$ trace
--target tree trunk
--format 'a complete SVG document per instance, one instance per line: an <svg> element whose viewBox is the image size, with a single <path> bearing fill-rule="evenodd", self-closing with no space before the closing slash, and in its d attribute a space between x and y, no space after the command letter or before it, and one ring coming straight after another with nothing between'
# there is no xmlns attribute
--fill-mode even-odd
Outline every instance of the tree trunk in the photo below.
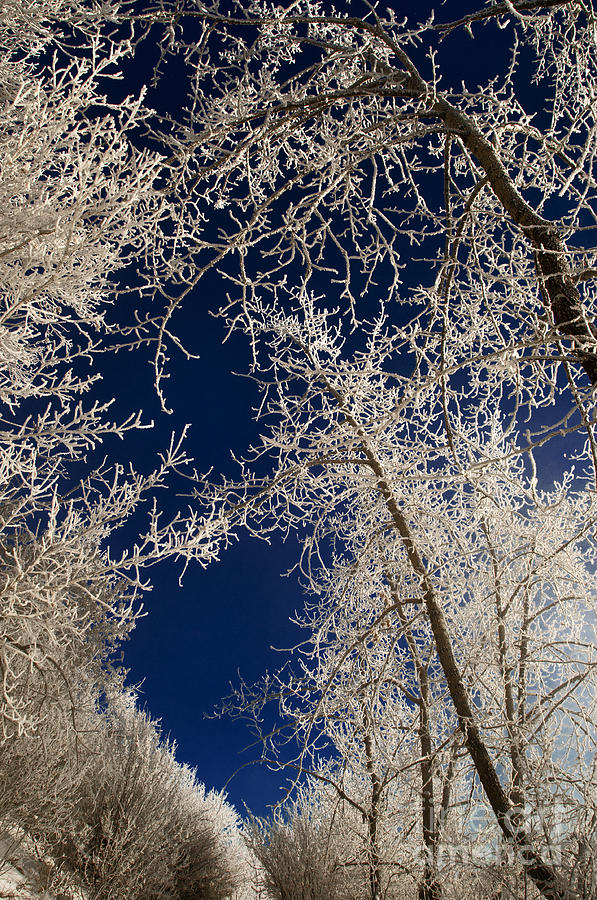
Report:
<svg viewBox="0 0 597 900"><path fill-rule="evenodd" d="M441 885L436 881L437 867L437 857L439 841L439 823L437 819L435 807L432 758L433 752L429 714L430 703L429 682L427 666L423 662L399 597L399 593L391 573L386 568L385 575L391 589L403 633L412 658L419 687L419 739L421 751L421 777L422 827L425 861L422 880L419 886L419 900L441 900L442 895Z"/></svg>
<svg viewBox="0 0 597 900"><path fill-rule="evenodd" d="M379 854L378 839L379 806L382 790L382 785L374 764L373 750L370 730L368 726L368 717L366 711L364 711L365 726L364 743L367 767L371 783L371 802L370 811L367 817L368 835L368 869L370 893L371 900L381 900L381 871Z"/></svg>
<svg viewBox="0 0 597 900"><path fill-rule="evenodd" d="M420 715L420 730L422 793L422 804L423 838L425 853L425 860L422 883L419 887L419 900L441 900L442 896L441 886L436 878L437 872L438 831L435 812L432 755L433 751L429 718L429 686L427 668L419 663L418 670L419 683L421 692Z"/></svg>
<svg viewBox="0 0 597 900"><path fill-rule="evenodd" d="M568 890L552 867L545 863L531 845L523 824L521 811L515 808L503 789L492 761L475 721L473 710L452 648L447 621L436 596L432 583L414 542L409 526L392 493L382 467L365 438L363 449L370 465L377 478L378 488L383 497L396 529L399 534L413 570L420 579L424 602L434 638L438 655L465 742L482 786L504 834L518 849L527 873L547 900L574 900L574 893Z"/></svg>

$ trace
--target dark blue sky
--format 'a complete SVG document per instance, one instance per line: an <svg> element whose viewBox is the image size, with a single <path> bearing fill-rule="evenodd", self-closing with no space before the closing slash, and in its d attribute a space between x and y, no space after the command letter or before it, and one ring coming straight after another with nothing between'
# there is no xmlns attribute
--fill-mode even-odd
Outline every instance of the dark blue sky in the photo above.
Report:
<svg viewBox="0 0 597 900"><path fill-rule="evenodd" d="M286 655L274 652L272 646L287 647L297 642L301 634L288 618L304 599L295 578L280 575L296 562L296 546L277 543L270 545L241 536L238 544L206 570L190 566L181 588L178 583L179 569L169 564L152 571L154 589L146 598L147 616L141 620L123 651L131 682L142 682L141 700L179 745L179 759L197 767L199 777L209 787L222 788L238 767L259 756L259 747L242 752L252 737L242 722L205 718L236 680L238 671L249 683L284 662ZM173 359L166 393L175 413L167 417L159 411L152 385L152 371L141 355L123 354L111 365L102 390L108 396L117 396L118 409L125 412L142 406L148 418L156 418L156 429L133 435L123 448L115 447L115 453L132 454L139 469L149 469L172 432L191 422L188 449L200 471L231 472L230 450L242 453L256 433L250 413L258 394L251 381L233 376L230 371L246 371L248 352L244 342L237 338L222 346L222 325L208 315L208 308L217 306L227 287L212 277L182 311L175 325L191 349L200 354L200 360ZM444 75L458 89L463 78L471 88L491 76L499 64L500 47L491 41L501 35L496 28L476 28L477 41L462 33L447 39L441 53ZM283 778L256 765L242 769L227 786L229 798L241 811L245 803L258 815L279 798ZM436 8L438 21L449 21L483 6L481 1L447 0L445 4L394 0L395 11L424 21L430 8ZM347 5L354 14L364 14L364 7L357 3ZM168 83L168 97L176 99L181 94Z"/></svg>
<svg viewBox="0 0 597 900"><path fill-rule="evenodd" d="M238 767L259 756L259 747L241 753L252 738L245 725L226 718L206 718L241 675L250 682L283 663L285 655L273 650L272 646L286 648L300 640L300 630L289 622L289 615L304 602L296 579L282 574L297 561L296 543L276 541L270 544L240 534L239 542L206 569L191 564L180 586L180 566L165 562L149 572L154 589L143 598L147 615L140 620L123 650L130 683L142 682L140 701L179 745L178 758L197 768L199 778L209 787L222 788ZM223 328L200 298L194 298L178 317L177 331L188 337L187 344L201 353L198 361L172 357L166 395L173 410L171 416L161 413L153 387L153 372L144 353L120 353L105 374L101 394L116 398L119 412L142 407L146 420L155 419L155 429L130 434L124 443L115 440L109 451L124 462L128 454L142 472L155 466L159 450L167 444L172 430L179 433L185 424L191 423L187 447L199 470L236 475L230 451L241 454L256 435L251 410L259 396L252 381L232 374L232 370L246 370L248 355L244 340L238 337L222 345ZM281 781L259 766L248 766L227 786L230 799L241 811L245 803L258 814L279 798ZM180 499L161 495L161 506L177 507ZM134 540L134 522L124 530L123 541ZM217 284L210 285L217 296Z"/></svg>

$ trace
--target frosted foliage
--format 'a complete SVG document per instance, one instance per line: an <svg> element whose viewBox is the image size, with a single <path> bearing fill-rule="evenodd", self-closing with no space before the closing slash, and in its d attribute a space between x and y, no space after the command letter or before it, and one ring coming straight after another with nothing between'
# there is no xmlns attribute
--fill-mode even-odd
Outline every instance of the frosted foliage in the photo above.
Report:
<svg viewBox="0 0 597 900"><path fill-rule="evenodd" d="M80 720L86 736L79 741L76 756L67 749L60 722L47 722L36 737L12 741L3 752L3 776L0 793L2 824L24 856L27 851L38 859L37 878L30 880L31 888L50 897L60 896L74 900L90 897L106 900L197 897L214 900L241 896L236 891L249 879L245 852L235 813L223 795L206 791L193 771L175 762L175 746L161 736L159 725L137 709L136 696L118 691L99 705L91 700ZM7 859L15 858L15 849L7 848Z"/></svg>
<svg viewBox="0 0 597 900"><path fill-rule="evenodd" d="M345 342L332 319L306 304L301 315L271 317L272 376L264 380L264 416L272 422L255 454L276 460L271 479L256 479L247 462L243 481L235 484L230 512L256 534L274 526L303 533L302 575L313 596L299 622L307 629L290 668L270 675L252 688L242 684L228 706L251 720L272 766L316 773L379 828L396 787L414 797L421 791L431 822L427 830L415 819L419 841L426 846L436 879L454 867L443 823L452 816L450 795L441 818L442 784L450 783L453 796L470 789L471 769L462 763L457 710L444 699L454 688L453 675L435 649L446 633L462 690L472 698L465 716L473 716L478 732L509 793L560 822L566 833L594 838L583 812L596 787L591 748L595 739L595 594L593 582L595 495L570 473L550 490L538 486L534 455L519 453L514 432L505 435L500 420L480 401L485 381L469 401L469 386L463 387L451 443L437 441L443 414L436 378L414 391L411 380L391 372L392 350L407 340L402 332L392 339L378 322L370 327L363 350L350 357L342 353ZM581 846L571 840L558 849L560 871L575 879ZM348 792L346 779L358 764L371 780L368 802ZM262 711L271 701L278 705L281 727L269 732ZM319 764L320 754L337 756L345 765L330 776ZM533 847L551 857L551 837L533 831ZM426 879L423 861L412 877Z"/></svg>
<svg viewBox="0 0 597 900"><path fill-rule="evenodd" d="M76 4L14 4L3 4L0 14L0 38L8 47L1 60L3 93L0 99L0 551L2 561L0 613L0 743L25 733L32 735L47 716L65 714L65 727L78 731L76 683L82 676L100 685L112 678L110 656L132 627L140 610L139 595L148 585L140 569L172 553L183 558L199 554L189 544L192 522L180 526L161 517L154 498L174 467L180 470L188 463L178 435L164 450L153 472L138 474L131 465L113 465L96 452L103 442L149 425L135 409L118 420L109 415L110 402L92 396L102 370L98 364L114 345L136 344L145 314L137 314L131 296L139 297L140 283L126 284L120 274L152 253L159 255L163 196L154 184L162 163L160 154L137 148L131 138L150 116L140 97L129 97L116 104L105 99L104 88L133 52L129 39L109 37L111 28L92 6ZM137 545L110 555L109 537L145 503L146 516Z"/></svg>
<svg viewBox="0 0 597 900"><path fill-rule="evenodd" d="M39 733L51 707L78 712L70 674L83 658L91 682L102 692L101 660L132 626L146 566L168 556L207 564L244 532L299 537L299 575L311 597L297 618L307 635L288 666L252 688L242 684L230 705L253 722L270 765L307 773L328 792L311 813L296 809L296 831L280 818L274 830L288 875L297 859L322 894L348 896L343 869L359 865L358 891L376 900L391 882L385 855L400 794L409 800L399 826L419 855L413 866L400 848L388 849L425 900L457 892L458 874L474 870L441 856L450 841L511 849L513 858L486 860L470 894L502 888L517 896L525 885L548 900L593 899L594 875L586 863L595 828L586 811L594 796L595 629L595 386L597 382L595 256L595 16L592 2L519 0L485 6L452 24L438 14L420 23L365 5L361 19L325 3L247 4L158 3L152 6L8 4L0 15L0 39L13 48L3 56L0 137L0 394L3 403L0 502L3 579L2 735L5 741ZM213 309L229 331L245 335L259 397L257 436L233 476L218 481L193 472L177 436L151 474L92 461L99 444L145 423L138 413L118 423L92 395L102 352L125 345L152 354L158 399L168 407L163 380L173 348L188 354L175 330L177 309L205 296L215 273L223 286ZM140 96L112 105L102 80L138 60L139 42L158 34L159 74L187 72L187 99L163 118L151 113ZM501 41L499 72L479 88L461 85L453 62L468 31L478 40ZM332 836L330 804L336 802L350 834L349 859L323 851L316 811ZM163 517L154 496L173 473L189 476L185 511ZM145 503L149 511L135 547L109 552L117 526ZM268 733L261 715L275 701L281 726ZM257 824L252 851L272 849ZM546 95L534 111L529 81ZM550 823L558 819L562 829L556 853Z"/></svg>
<svg viewBox="0 0 597 900"><path fill-rule="evenodd" d="M170 140L186 167L185 183L198 194L180 206L179 234L189 245L183 294L228 253L236 258L223 269L230 284L230 303L222 308L232 327L245 325L254 343L263 305L273 301L303 302L308 290L329 283L329 295L358 319L367 315L361 296L411 303L412 295L400 290L403 269L412 255L428 262L429 274L417 291L421 306L418 337L412 341L423 374L441 365L448 383L460 369L499 374L502 390L515 391L521 406L548 406L565 388L558 338L591 355L594 338L588 325L595 316L595 293L586 274L593 269L594 251L582 233L594 223L594 69L592 10L567 3L555 13L530 11L505 23L538 50L534 66L541 85L555 77L551 122L536 123L517 95L516 54L502 76L483 91L440 92L432 77L431 55L418 70L409 53L434 39L434 24L408 27L397 21L356 20L306 3L295 3L287 9L258 4L238 10L235 22L208 8L203 17L218 31L222 47L216 66L207 39L187 51L193 58L195 89L188 120ZM222 211L218 219L223 241L210 241L204 200ZM571 315L586 324L560 329L567 314L560 299L570 293ZM546 271L556 253L567 294ZM591 418L592 403L581 390L571 397ZM576 238L563 257L554 242L574 232ZM310 57L301 71L300 48L309 46ZM559 217L551 232L549 222L555 208Z"/></svg>
<svg viewBox="0 0 597 900"><path fill-rule="evenodd" d="M425 851L416 876L423 896L437 898L458 866L442 870L441 849L453 829L470 827L455 808L479 800L492 843L503 839L521 855L503 867L505 884L517 895L522 876L549 900L595 894L582 862L595 834L583 811L594 793L595 691L595 388L597 373L595 318L595 15L591 2L488 4L457 22L441 24L440 12L419 26L376 8L359 17L301 0L290 5L237 5L229 16L205 6L199 17L218 34L217 51L208 38L185 48L196 76L188 120L169 136L198 199L179 209L180 232L197 223L186 275L194 285L214 265L230 284L220 312L230 329L244 332L253 350L252 376L261 388L260 437L239 463L239 477L197 486L194 499L205 509L206 537L227 546L241 527L258 537L298 535L302 550L298 567L311 598L297 618L307 634L287 667L251 687L242 683L227 708L250 718L270 766L311 773L368 822L369 897L381 896L380 811L398 782L421 800L413 834ZM452 36L466 30L487 43L503 31L503 63L498 75L477 89L460 85L450 51ZM368 789L365 802L345 782L357 762ZM203 199L218 209L218 240L211 239ZM270 731L265 707L273 701L283 719ZM556 853L548 823L560 819L563 836ZM326 753L339 762L332 776L325 768ZM529 79L546 95L528 94Z"/></svg>
<svg viewBox="0 0 597 900"><path fill-rule="evenodd" d="M105 323L106 307L112 298L111 276L142 252L147 239L143 229L153 198L151 186L157 163L146 155L134 151L127 139L127 129L140 124L146 114L140 111L140 103L132 98L113 111L91 120L80 114L98 101L97 78L116 63L122 52L115 50L92 71L89 63L76 61L47 73L47 80L38 80L21 65L14 68L19 79L1 112L0 131L3 176L1 182L3 215L0 224L0 285L3 297L0 327L2 362L2 399L9 404L19 397L40 396L75 388L77 383L58 386L55 370L72 352L75 335L89 325L95 332Z"/></svg>

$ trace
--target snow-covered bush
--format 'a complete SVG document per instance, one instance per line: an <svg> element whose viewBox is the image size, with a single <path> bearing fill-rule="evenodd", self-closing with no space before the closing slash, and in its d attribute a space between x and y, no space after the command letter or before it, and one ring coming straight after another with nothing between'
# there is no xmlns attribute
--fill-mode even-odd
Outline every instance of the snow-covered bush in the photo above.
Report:
<svg viewBox="0 0 597 900"><path fill-rule="evenodd" d="M228 808L223 798L207 795L191 770L176 763L173 745L162 739L156 723L135 708L134 701L122 695L97 717L96 730L88 736L83 772L70 803L57 805L55 820L47 817L37 835L40 845L52 858L60 874L68 873L95 900L184 900L194 897L216 900L231 896L241 876L229 850L229 838L220 827L222 817L218 809Z"/></svg>

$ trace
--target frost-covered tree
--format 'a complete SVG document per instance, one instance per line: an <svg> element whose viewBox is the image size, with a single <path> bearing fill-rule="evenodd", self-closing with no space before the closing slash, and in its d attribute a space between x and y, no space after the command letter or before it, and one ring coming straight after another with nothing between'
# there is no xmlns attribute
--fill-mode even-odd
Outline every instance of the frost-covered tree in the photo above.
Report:
<svg viewBox="0 0 597 900"><path fill-rule="evenodd" d="M538 848L574 884L584 845L594 843L594 831L585 816L595 789L592 748L595 738L595 685L593 579L594 539L587 539L587 496L573 496L567 483L539 496L519 463L483 475L475 495L465 490L455 511L453 487L445 504L438 493L415 532L442 607L439 621L429 621L418 580L388 514L387 496L355 467L355 446L340 475L341 448L336 444L329 472L322 447L313 477L295 462L277 475L292 482L303 521L310 520L323 532L328 525L339 545L354 557L352 565L334 565L314 578L311 565L313 597L301 621L308 634L296 649L292 665L251 688L243 684L230 703L233 711L248 717L262 740L267 761L273 767L313 773L330 785L368 821L372 898L380 894L380 855L375 845L383 808L394 791L411 798L401 817L413 817L413 802L421 813L409 822L409 833L421 841L418 859L427 861L421 876L422 897L442 896L440 885L454 868L445 862L454 804L460 809L467 794L476 807L484 804L474 787L476 777L462 757L462 738L473 756L479 779L500 773L502 796L510 811L505 831L515 823L525 829L526 847ZM423 510L428 489L413 491L414 467L405 486L395 473L386 489L390 496L404 492ZM344 781L345 770L354 773L357 760L371 790L350 796ZM448 636L454 668L447 672L434 635ZM390 442L378 432L377 454L383 454L385 471L393 471ZM263 713L267 701L278 704L280 722L269 732ZM340 760L333 777L318 771L322 754ZM467 715L446 700L449 694L469 705ZM319 502L323 493L330 497L325 520ZM479 745L487 768L478 768ZM375 402L384 403L376 382ZM295 450L310 453L299 439ZM313 405L323 415L320 397Z"/></svg>
<svg viewBox="0 0 597 900"><path fill-rule="evenodd" d="M297 315L277 315L270 344L275 363L267 391L267 412L273 422L255 455L276 454L274 472L265 478L253 475L248 464L240 482L225 487L233 499L227 514L257 531L274 526L300 528L306 533L302 570L313 590L321 591L322 572L332 589L328 634L337 660L350 659L350 650L366 643L372 630L390 621L389 638L409 660L408 682L418 681L415 700L426 696L421 677L431 664L435 681L451 698L450 706L487 797L506 836L520 848L530 876L559 878L526 832L522 770L539 779L547 798L554 775L533 765L534 745L557 767L564 740L578 740L584 749L567 754L570 775L592 791L593 775L575 760L589 753L594 737L593 587L592 580L594 501L592 494L569 478L551 492L540 491L511 438L503 435L497 413L484 425L489 408L477 407L478 420L468 423L469 473L454 474L443 460L445 448L437 445L432 393L401 403L396 374L388 369L394 344L380 321L372 327L365 350L348 359L339 352L342 339L328 317L312 310ZM351 591L339 590L336 565L348 557L359 574L355 611ZM325 659L325 646L318 631L314 639L316 673ZM567 800L580 813L585 803L573 788ZM435 830L428 802L428 846L433 847ZM351 621L353 634L343 634L337 623ZM353 672L345 698L359 686ZM323 674L316 687L325 694L329 687ZM220 490L207 488L204 496L214 499ZM424 779L431 800L433 778ZM565 793L565 775L555 776ZM299 677L295 695L302 697Z"/></svg>
<svg viewBox="0 0 597 900"><path fill-rule="evenodd" d="M265 391L260 411L266 433L236 482L197 491L210 509L210 539L219 528L223 542L241 524L263 537L272 528L305 532L304 572L312 585L331 558L358 558L375 543L380 561L409 581L409 594L422 609L460 731L490 805L506 838L520 848L528 874L546 898L564 898L574 890L564 869L553 865L526 828L519 797L504 778L500 750L477 708L477 691L468 657L479 649L467 634L489 589L473 590L474 578L492 577L498 668L487 681L488 696L497 697L514 779L531 752L511 720L514 674L519 674L529 627L542 631L548 652L539 708L565 709L557 697L567 678L593 671L590 644L579 632L562 643L556 635L575 615L549 616L547 607L581 611L580 627L592 628L591 568L593 531L595 333L594 272L595 38L593 5L566 1L495 4L443 25L421 12L421 25L376 8L353 16L319 3L238 6L229 16L212 6L189 7L173 29L172 51L183 45L194 76L188 118L166 137L186 168L186 184L197 190L197 202L181 206L180 229L194 216L197 226L186 255L185 288L198 283L206 267L218 266L231 285L222 313L231 328L245 330L254 350L254 373ZM484 503L499 509L511 461L519 465L518 515L531 521L542 507L541 490L559 491L533 468L549 438L566 439L566 450L583 463L575 478L566 474L567 462L556 465L566 502L548 501L543 513L562 540L550 550L559 564L572 549L582 570L580 599L564 603L558 581L537 587L532 623L521 610L509 635L510 617L525 588L512 589L511 601L497 600L501 571L509 568L495 548L500 529L480 514ZM488 43L499 35L502 68L480 88L462 86L453 53L462 53L467 32ZM591 716L593 687L577 692L580 736ZM199 222L207 201L216 209L218 232ZM201 23L198 40L184 43L190 21ZM568 732L564 728L548 757L556 759ZM263 475L266 458L274 458L271 475ZM417 270L402 267L416 253ZM561 444L554 440L551 451L561 458Z"/></svg>
<svg viewBox="0 0 597 900"><path fill-rule="evenodd" d="M15 41L5 60L4 248L2 254L6 415L0 512L10 621L29 632L7 631L3 666L5 735L35 727L41 688L23 698L23 686L60 672L42 623L56 613L62 628L75 609L74 641L90 649L82 628L88 600L102 625L89 631L93 659L128 628L141 566L171 553L209 561L243 528L263 538L274 530L302 535L302 573L312 591L328 590L330 573L350 565L371 579L374 590L360 595L366 615L389 618L396 646L407 655L412 701L423 718L426 668L445 689L444 717L456 727L504 839L517 848L530 878L548 900L593 895L594 884L577 880L593 836L582 811L595 781L587 761L594 742L593 625L596 335L595 330L595 9L587 0L519 0L489 4L452 23L418 9L418 21L366 5L350 13L310 0L277 5L256 0L223 10L215 4L163 2L151 7L13 4L4 14L2 39ZM81 481L66 478L71 459L140 420L114 426L102 406L83 403L94 377L84 363L113 340L152 351L159 395L170 346L179 342L171 323L208 270L217 270L228 285L218 311L230 329L245 332L253 353L253 375L263 389L261 436L233 482L198 483L191 512L163 524L155 509L137 548L115 560L104 549L114 527L185 461L177 442L153 477L92 468ZM134 99L116 105L101 95L100 81L151 35L159 35L161 72L179 55L189 74L189 103L159 119ZM525 807L559 797L567 805L567 835L578 864L552 860ZM153 304L114 326L105 302L124 296L115 277L139 260L135 290ZM483 86L463 85L458 69L470 37L499 48ZM428 839L433 840L432 791L437 757L432 742L420 756ZM84 553L97 563L87 581L75 564ZM556 471L540 472L548 445ZM77 53L71 30L85 36L86 51ZM378 606L387 595L391 616Z"/></svg>
<svg viewBox="0 0 597 900"><path fill-rule="evenodd" d="M153 472L142 474L97 452L101 445L145 425L138 410L129 410L119 422L109 412L111 403L95 393L104 365L114 351L148 340L150 310L143 310L140 270L166 250L164 196L156 182L163 163L159 153L138 148L132 138L151 116L139 96L110 100L108 87L134 51L130 33L116 32L102 7L84 3L16 3L5 4L0 12L0 43L3 47L0 116L0 392L0 551L2 588L0 626L0 742L36 729L53 705L71 706L77 688L71 685L72 674L87 667L89 677L100 681L110 655L131 629L138 611L138 593L146 586L140 569L172 552L185 556L185 539L160 518L154 499L172 469L186 462L179 438L173 439ZM107 545L110 535L144 504L148 512L135 548L110 555Z"/></svg>
<svg viewBox="0 0 597 900"><path fill-rule="evenodd" d="M208 794L196 778L195 772L177 763L174 756L174 747L162 738L158 726L136 708L134 701L120 695L91 725L93 729L78 786L68 801L48 810L37 834L41 850L50 856L59 874L68 876L98 900L116 900L120 898L171 898L178 900L194 897L217 900L232 896L243 875L239 838L235 854L236 815L221 796Z"/></svg>
<svg viewBox="0 0 597 900"><path fill-rule="evenodd" d="M245 827L246 840L260 866L258 873L258 886L270 900L336 900L361 897L358 865L352 853L355 842L338 821L339 806L314 785L303 785L292 802L269 819L252 819Z"/></svg>
<svg viewBox="0 0 597 900"><path fill-rule="evenodd" d="M115 439L149 425L135 408L115 418L97 385L115 353L152 343L152 307L144 304L147 281L154 287L172 248L163 189L163 156L137 139L152 115L141 96L115 96L114 85L136 50L131 27L118 29L115 19L126 6L77 2L44 3L15 0L0 8L1 81L0 102L0 589L0 828L12 841L22 839L48 860L55 887L99 897L222 897L233 893L239 878L228 851L226 831L234 841L233 813L222 798L207 796L191 771L180 767L153 723L127 703L116 652L140 613L140 595L147 587L146 567L172 554L184 559L195 554L182 530L160 517L157 496L172 472L187 463L179 435L163 448L154 471L142 473L113 453ZM138 536L125 549L111 550L118 528L138 514Z"/></svg>

